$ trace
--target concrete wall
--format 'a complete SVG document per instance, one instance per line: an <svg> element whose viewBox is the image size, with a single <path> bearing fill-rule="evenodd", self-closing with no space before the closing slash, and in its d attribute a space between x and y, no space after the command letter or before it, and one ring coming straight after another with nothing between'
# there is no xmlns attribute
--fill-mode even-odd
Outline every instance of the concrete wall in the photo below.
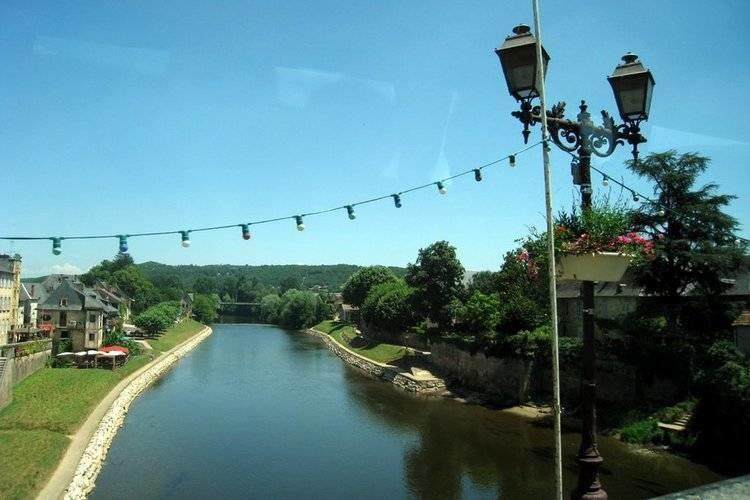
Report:
<svg viewBox="0 0 750 500"><path fill-rule="evenodd" d="M469 388L496 395L513 402L525 402L534 394L550 394L552 386L552 373L550 368L539 365L533 360L512 357L500 358L486 355L480 351L473 354L446 343L438 342L431 345L432 360L442 373ZM597 399L601 401L623 403L635 402L641 398L656 401L671 401L678 396L678 387L669 380L655 380L639 388L634 368L614 359L599 359L597 363ZM560 383L562 398L568 400L578 399L580 386L580 366L561 366Z"/></svg>
<svg viewBox="0 0 750 500"><path fill-rule="evenodd" d="M440 342L431 343L432 362L439 368L441 373L457 381L463 386L498 396L513 401L526 401L530 396L535 373L533 360L524 360L520 358L500 358L489 356L479 352L473 354L446 343Z"/></svg>
<svg viewBox="0 0 750 500"><path fill-rule="evenodd" d="M0 408L4 407L12 401L12 387L36 371L45 366L50 356L51 351L43 351L26 356L15 358L7 358L5 369L0 381Z"/></svg>

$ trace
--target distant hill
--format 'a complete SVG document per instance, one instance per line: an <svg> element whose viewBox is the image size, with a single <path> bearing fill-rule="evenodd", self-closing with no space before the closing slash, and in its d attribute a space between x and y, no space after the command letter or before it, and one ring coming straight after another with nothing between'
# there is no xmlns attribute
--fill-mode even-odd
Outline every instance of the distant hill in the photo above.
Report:
<svg viewBox="0 0 750 500"><path fill-rule="evenodd" d="M248 280L257 279L258 284L264 286L278 286L281 281L290 277L299 279L305 288L317 285L327 287L330 291L338 290L353 273L362 268L362 266L344 264L328 265L263 265L259 266L239 265L168 265L150 261L136 265L155 283L177 279L184 288L190 288L198 277L220 278L230 275L238 277L243 274ZM388 267L398 276L405 276L406 268L396 267Z"/></svg>

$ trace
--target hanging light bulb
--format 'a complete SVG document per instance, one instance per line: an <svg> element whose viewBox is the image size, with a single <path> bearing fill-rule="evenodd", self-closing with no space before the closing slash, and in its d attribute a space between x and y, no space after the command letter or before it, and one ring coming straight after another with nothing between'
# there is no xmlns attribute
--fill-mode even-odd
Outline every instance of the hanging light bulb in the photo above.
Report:
<svg viewBox="0 0 750 500"><path fill-rule="evenodd" d="M632 198L634 202L638 203L640 200L640 199L637 193L633 191L633 196Z"/></svg>
<svg viewBox="0 0 750 500"><path fill-rule="evenodd" d="M440 181L439 181L435 183L437 184L436 185L440 194L445 194L447 193L447 189L444 184Z"/></svg>
<svg viewBox="0 0 750 500"><path fill-rule="evenodd" d="M59 255L62 253L61 246L61 242L62 238L57 237L53 237L55 238L52 238L52 253L55 255Z"/></svg>
<svg viewBox="0 0 750 500"><path fill-rule="evenodd" d="M303 217L298 215L299 216L294 216L296 222L296 226L298 231L304 231L305 227L303 220Z"/></svg>
<svg viewBox="0 0 750 500"><path fill-rule="evenodd" d="M189 231L180 231L181 237L181 243L183 247L187 248L191 246L191 242L189 236Z"/></svg>
<svg viewBox="0 0 750 500"><path fill-rule="evenodd" d="M607 175L604 175L603 178L602 182L602 186L606 187L609 186L609 179Z"/></svg>
<svg viewBox="0 0 750 500"><path fill-rule="evenodd" d="M658 216L660 217L664 217L666 214L665 210L664 209L660 209L658 212Z"/></svg>
<svg viewBox="0 0 750 500"><path fill-rule="evenodd" d="M119 241L119 252L122 253L127 253L128 251L128 247L127 236L125 235L120 235L119 237L118 235Z"/></svg>
<svg viewBox="0 0 750 500"><path fill-rule="evenodd" d="M509 164L512 168L516 167L516 159L515 155L510 155L509 158Z"/></svg>
<svg viewBox="0 0 750 500"><path fill-rule="evenodd" d="M354 209L352 205L347 205L346 208L348 214L348 218L351 220L355 220L356 219L356 215Z"/></svg>
<svg viewBox="0 0 750 500"><path fill-rule="evenodd" d="M402 206L401 199L399 194L394 194L390 195L393 197L395 207L397 208L401 208Z"/></svg>
<svg viewBox="0 0 750 500"><path fill-rule="evenodd" d="M245 240L250 240L251 238L251 234L249 230L249 224L242 224L241 227L242 234L242 238Z"/></svg>
<svg viewBox="0 0 750 500"><path fill-rule="evenodd" d="M482 176L481 171L480 169L474 169L474 176L476 181L479 182L482 180Z"/></svg>

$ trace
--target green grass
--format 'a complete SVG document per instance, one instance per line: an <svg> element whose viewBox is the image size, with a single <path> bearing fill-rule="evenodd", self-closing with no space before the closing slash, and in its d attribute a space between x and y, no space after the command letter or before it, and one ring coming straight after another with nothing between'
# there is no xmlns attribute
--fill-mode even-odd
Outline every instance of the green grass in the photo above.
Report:
<svg viewBox="0 0 750 500"><path fill-rule="evenodd" d="M198 322L191 319L187 319L171 327L164 333L157 338L147 340L154 350L158 352L164 352L169 350L201 331L205 326Z"/></svg>
<svg viewBox="0 0 750 500"><path fill-rule="evenodd" d="M391 363L402 358L407 355L407 349L402 346L372 341L357 336L354 326L349 324L337 323L328 319L313 327L318 330L328 334L341 344L353 351L371 360L382 363Z"/></svg>
<svg viewBox="0 0 750 500"><path fill-rule="evenodd" d="M43 486L56 467L68 446L70 441L68 437L78 429L93 409L117 383L146 364L164 351L168 350L202 330L203 325L192 320L182 322L169 329L158 339L150 342L155 352L131 357L125 366L112 371L108 369L42 368L15 386L13 390L13 402L0 411L0 498L33 498Z"/></svg>
<svg viewBox="0 0 750 500"><path fill-rule="evenodd" d="M58 464L68 446L70 441L68 437L60 433L44 430L0 430L0 491L0 497L7 499L16 499L33 498L37 492L41 489Z"/></svg>

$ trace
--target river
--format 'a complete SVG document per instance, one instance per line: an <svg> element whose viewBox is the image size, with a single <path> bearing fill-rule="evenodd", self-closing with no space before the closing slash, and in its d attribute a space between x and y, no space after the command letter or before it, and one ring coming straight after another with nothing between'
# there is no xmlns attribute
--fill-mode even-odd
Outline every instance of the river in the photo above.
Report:
<svg viewBox="0 0 750 500"><path fill-rule="evenodd" d="M109 452L91 499L166 498L193 499L216 498L330 499L453 498L550 498L553 493L553 442L551 429L535 426L516 415L446 400L420 398L400 391L389 384L367 378L346 365L313 336L269 326L215 324L214 333L135 401ZM671 455L635 452L615 439L601 438L600 448L605 460L602 470L603 485L612 499L646 498L721 479L705 467ZM576 471L577 434L563 435L566 492L574 486Z"/></svg>

